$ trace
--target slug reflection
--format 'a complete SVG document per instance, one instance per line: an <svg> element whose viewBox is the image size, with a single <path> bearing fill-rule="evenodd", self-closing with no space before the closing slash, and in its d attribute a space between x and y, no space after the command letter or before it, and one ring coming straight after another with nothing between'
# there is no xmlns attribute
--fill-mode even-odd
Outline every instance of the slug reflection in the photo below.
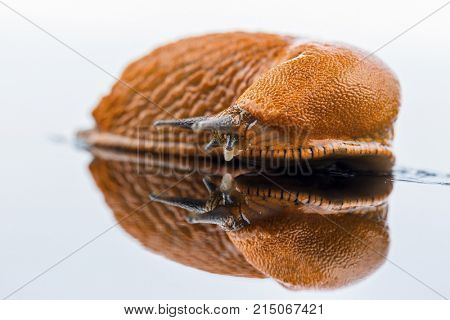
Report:
<svg viewBox="0 0 450 320"><path fill-rule="evenodd" d="M189 165L172 162L148 163L131 156L94 151L95 158L90 165L91 173L122 228L152 251L176 262L212 273L255 278L272 278L284 286L293 289L318 288L338 288L355 282L374 272L383 263L389 247L389 235L386 221L388 208L387 198L392 189L392 182L384 177L323 175L304 177L273 176L269 177L249 175L236 170L227 172L227 168L209 168L186 175ZM172 175L167 176L161 173L160 165L175 169ZM224 174L208 175L213 171L217 173L217 169L223 170Z"/></svg>

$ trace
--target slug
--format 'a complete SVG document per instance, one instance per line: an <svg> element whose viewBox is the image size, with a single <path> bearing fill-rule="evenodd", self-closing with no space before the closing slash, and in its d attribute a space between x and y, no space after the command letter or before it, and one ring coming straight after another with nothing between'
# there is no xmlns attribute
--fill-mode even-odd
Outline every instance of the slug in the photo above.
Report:
<svg viewBox="0 0 450 320"><path fill-rule="evenodd" d="M96 124L94 129L79 134L87 145L132 150L139 149L152 152L182 155L223 155L227 161L235 157L242 159L262 159L271 158L293 160L357 158L373 159L391 168L395 160L392 150L393 128L400 106L400 87L397 79L387 66L371 54L347 45L272 34L235 32L212 34L188 38L157 48L128 66L109 94L103 98L93 112Z"/></svg>
<svg viewBox="0 0 450 320"><path fill-rule="evenodd" d="M90 165L90 171L110 208L121 227L152 252L184 265L212 273L250 278L271 278L285 287L292 289L323 288L336 288L348 285L368 276L381 266L389 248L389 232L386 220L388 209L387 199L392 189L392 182L384 177L375 176L333 177L328 175L304 177L284 176L270 177L275 181L276 186L261 176L250 176L238 171L229 173L225 165L220 167L203 167L193 170L197 165L194 159L180 161L172 157L165 161L156 161L152 158L108 150L94 149L94 159ZM164 174L164 167L169 168L174 174L168 177Z"/></svg>

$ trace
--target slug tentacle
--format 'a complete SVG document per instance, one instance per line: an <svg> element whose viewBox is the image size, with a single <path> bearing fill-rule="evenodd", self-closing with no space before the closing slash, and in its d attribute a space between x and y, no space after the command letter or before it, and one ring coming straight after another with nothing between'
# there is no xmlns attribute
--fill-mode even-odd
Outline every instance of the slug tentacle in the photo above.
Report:
<svg viewBox="0 0 450 320"><path fill-rule="evenodd" d="M197 125L199 123L209 118L206 117L192 117L194 118L178 119L158 120L154 122L153 121L153 126L157 127L160 126L167 126L178 127L182 128L191 129Z"/></svg>
<svg viewBox="0 0 450 320"><path fill-rule="evenodd" d="M207 118L196 123L191 127L195 131L199 131L206 130L224 132L229 132L234 129L239 127L239 120L234 118L232 115L223 115L225 116L213 117Z"/></svg>

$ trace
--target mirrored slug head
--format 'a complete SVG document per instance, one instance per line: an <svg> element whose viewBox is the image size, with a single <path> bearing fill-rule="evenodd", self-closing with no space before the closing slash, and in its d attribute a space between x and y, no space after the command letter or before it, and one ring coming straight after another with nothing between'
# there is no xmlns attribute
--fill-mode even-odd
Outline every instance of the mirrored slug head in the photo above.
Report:
<svg viewBox="0 0 450 320"><path fill-rule="evenodd" d="M111 209L118 223L125 231L153 253L161 255L172 261L197 269L217 274L255 278L261 278L266 277L250 265L229 239L225 231L215 225L209 224L193 224L186 221L186 213L184 209L147 200L150 191L160 193L164 191L165 196L191 198L195 196L200 198L208 196L208 192L204 187L201 176L194 173L180 182L180 177L186 176L186 163L175 159L164 161L156 161L146 158L136 158L136 153L127 154L101 149L91 149L95 157L89 167L91 173L106 202ZM200 207L194 200L184 207L196 210ZM169 176L162 165L168 165L171 170L178 169ZM154 275L153 271L149 270L149 276Z"/></svg>
<svg viewBox="0 0 450 320"><path fill-rule="evenodd" d="M245 200L240 192L236 189L235 182L231 175L227 173L223 176L222 180L217 187L209 177L204 177L203 182L210 195L208 199L204 200L176 197L166 197L154 194L149 195L150 200L157 202L166 204L188 210L190 213L187 217L187 221L194 224L201 223L214 224L219 226L224 230L229 231L238 230L250 223L243 213L243 206L245 206Z"/></svg>
<svg viewBox="0 0 450 320"><path fill-rule="evenodd" d="M386 207L380 207L371 212L360 215L345 214L341 215L323 215L316 213L307 213L283 211L276 215L269 216L236 232L230 232L229 236L233 243L242 253L249 263L265 275L274 279L286 287L292 289L308 289L313 288L328 289L341 287L357 281L374 272L384 261L388 251L389 243L389 236L385 221Z"/></svg>
<svg viewBox="0 0 450 320"><path fill-rule="evenodd" d="M154 123L157 126L169 125L189 128L195 131L208 131L212 133L212 140L204 147L208 152L221 147L226 160L231 160L234 156L249 157L278 157L290 159L308 159L370 157L384 161L391 167L395 159L390 148L393 135L393 125L398 113L400 102L400 90L398 81L391 71L378 59L369 54L354 48L342 45L313 42L307 42L291 48L283 62L276 64L256 79L252 85L227 109L214 116L175 120L160 120Z"/></svg>
<svg viewBox="0 0 450 320"><path fill-rule="evenodd" d="M386 200L393 186L386 177L375 177L360 176L351 178L313 177L300 179L289 177L270 178L275 184L263 177L247 176L239 176L234 179L226 174L221 183L208 178L206 183L210 196L205 200L191 199L150 195L151 200L185 209L190 212L188 222L218 225L227 231L228 237L249 263L266 276L274 279L286 287L293 289L320 288L337 288L357 281L372 273L384 262L389 246L389 236L386 220L388 207Z"/></svg>

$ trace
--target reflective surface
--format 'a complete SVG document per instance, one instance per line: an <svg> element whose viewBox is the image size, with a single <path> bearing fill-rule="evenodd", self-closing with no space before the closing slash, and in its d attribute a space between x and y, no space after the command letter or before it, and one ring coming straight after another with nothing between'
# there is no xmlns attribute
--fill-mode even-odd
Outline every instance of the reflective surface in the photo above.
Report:
<svg viewBox="0 0 450 320"><path fill-rule="evenodd" d="M147 201L149 193L158 193L183 178L188 172L181 170L173 177L160 176L156 170L137 174L135 163L124 160L98 156L92 159L90 154L67 145L33 140L39 148L34 150L35 162L30 162L23 153L21 176L4 168L4 177L12 182L1 207L16 209L9 212L3 211L2 240L2 294L5 294L114 225L119 224L15 295L16 298L176 298L245 298L250 294L258 298L390 298L413 297L437 298L436 294L397 267L394 263L445 294L449 287L446 275L449 266L447 230L446 187L402 182L397 182L391 193L392 185L376 178L368 181L356 181L333 188L335 182L317 179L300 183L274 178L275 182L304 201L310 198L310 206L282 196L279 188L259 177L247 177L239 172L232 173L237 186L247 200L246 216L253 224L236 231L226 232L214 225L186 223L187 210L155 203L133 211ZM205 174L193 174L163 195L170 197L185 197L206 201L210 195L202 180ZM348 213L338 207L346 205L365 208L377 203L379 209ZM369 244L373 251L333 224L341 225ZM220 185L222 178L218 175L211 177L215 185ZM383 203L389 199L389 215ZM390 261L383 260L380 254L386 255ZM255 217L250 210L262 213ZM54 157L54 161L45 157L49 154ZM271 196L267 197L270 186Z"/></svg>
<svg viewBox="0 0 450 320"><path fill-rule="evenodd" d="M38 298L43 299L83 298L113 299L179 298L206 299L220 298L339 299L440 299L433 289L446 296L450 297L450 237L450 216L449 187L396 181L388 198L389 212L385 221L377 219L374 225L381 237L389 241L388 248L380 240L380 250L387 250L388 261L374 261L372 267L339 288L289 290L279 284L281 277L264 265L257 264L258 251L245 243L245 235L253 235L251 228L238 240L213 225L190 225L185 222L186 211L167 208L169 216L154 229L160 231L163 225L169 232L149 232L149 224L156 216L150 215L140 224L123 222L117 228L116 207L120 208L121 192L117 191L117 201L104 202L106 196L91 173L93 157L89 153L75 149L71 139L77 129L92 127L90 110L115 81L8 11L0 10L2 47L0 63L3 76L0 80L2 89L0 127L2 157L0 171L0 213L0 295L6 296L56 263L55 267L13 295L12 299ZM328 39L338 39L372 51L437 7L428 2L417 5L409 4L407 11L399 4L375 5L369 9L353 4L352 14L342 5L302 4L288 12L273 7L261 9L261 13L248 20L249 7L239 7L239 12L210 8L199 12L169 3L163 8L137 6L124 8L108 3L65 7L43 1L30 8L27 2L15 1L16 7L116 76L129 61L163 42L189 34L230 28L230 22L236 28L311 34ZM448 13L442 11L377 53L398 74L402 87L402 107L396 127L394 150L401 166L450 172L448 143L450 136L448 125L450 99L448 78L450 46L443 40L449 38ZM185 231L203 252L186 249L187 241L181 243L170 230L177 227L197 228L215 239L204 242L201 234ZM199 176L197 183L185 185L183 190L198 199L207 199L209 195ZM165 186L163 180L152 185L134 185L138 199ZM112 189L131 181L116 175L113 180L103 179ZM261 232L272 232L264 225L257 225ZM231 272L242 273L240 277L222 274ZM168 252L166 247L176 247L179 251ZM214 270L203 270L217 262ZM271 19L261 19L265 12ZM184 252L197 253L192 258ZM380 25L379 16L386 17ZM166 196L181 196L174 192ZM232 270L228 261L234 261Z"/></svg>
<svg viewBox="0 0 450 320"><path fill-rule="evenodd" d="M293 176L245 173L237 172L229 166L210 167L194 171L184 159L167 159L163 164L155 163L153 158L142 158L99 152L90 165L90 170L107 203L121 227L148 249L175 262L211 273L252 278L272 278L284 286L291 289L338 288L355 282L374 272L383 263L388 251L389 237L386 221L388 208L387 198L393 188L387 177L361 176L344 177L336 175Z"/></svg>

